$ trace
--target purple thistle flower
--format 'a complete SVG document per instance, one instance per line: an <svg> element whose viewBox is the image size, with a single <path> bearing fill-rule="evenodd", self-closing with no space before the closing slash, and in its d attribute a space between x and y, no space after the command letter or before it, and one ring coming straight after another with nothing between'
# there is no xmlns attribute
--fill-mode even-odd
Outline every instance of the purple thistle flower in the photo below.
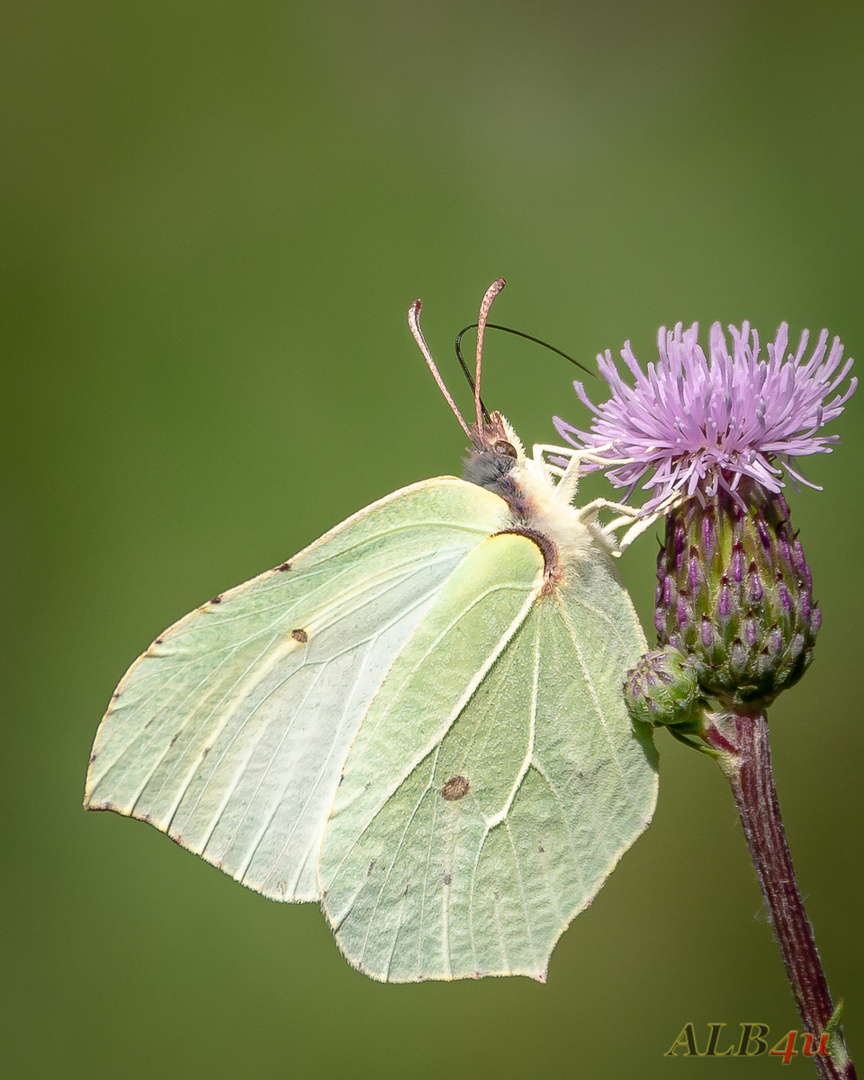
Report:
<svg viewBox="0 0 864 1080"><path fill-rule="evenodd" d="M598 407L590 401L581 382L574 383L579 398L594 414L590 432L582 431L556 416L554 423L560 435L573 446L598 450L599 464L582 463L585 471L606 467L602 461L631 460L608 469L607 476L616 487L627 487L627 499L645 474L655 470L643 487L654 491L644 510L650 511L670 495L697 496L702 503L725 490L740 504L737 489L744 476L775 494L784 486L779 461L793 479L815 488L791 464L791 457L830 452L837 435L820 435L821 428L839 415L858 384L854 376L845 390L826 402L849 374L851 358L842 365L843 347L836 337L826 358L828 331L823 329L811 358L804 360L810 334L803 332L796 353L785 358L789 325L782 323L773 342L767 345L768 360L759 359L759 337L745 321L740 329L728 327L734 344L731 356L719 322L712 325L708 358L697 343L698 323L685 330L680 322L671 333L662 327L658 335L659 363L649 363L645 374L627 342L620 354L636 381L631 388L621 377L608 350L597 358L600 370L612 390L611 398Z"/></svg>

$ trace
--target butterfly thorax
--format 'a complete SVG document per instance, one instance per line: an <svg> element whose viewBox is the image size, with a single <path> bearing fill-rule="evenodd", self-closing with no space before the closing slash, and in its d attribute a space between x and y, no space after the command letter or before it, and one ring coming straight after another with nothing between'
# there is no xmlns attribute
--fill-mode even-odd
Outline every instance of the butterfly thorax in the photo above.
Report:
<svg viewBox="0 0 864 1080"><path fill-rule="evenodd" d="M509 423L500 413L493 412L481 427L473 425L471 431L472 444L465 460L464 478L498 495L508 506L509 530L523 532L541 545L547 562L547 576L561 579L569 565L584 558L598 549L593 536L572 503L575 492L575 474L571 482L557 483L540 457L528 458L522 443Z"/></svg>

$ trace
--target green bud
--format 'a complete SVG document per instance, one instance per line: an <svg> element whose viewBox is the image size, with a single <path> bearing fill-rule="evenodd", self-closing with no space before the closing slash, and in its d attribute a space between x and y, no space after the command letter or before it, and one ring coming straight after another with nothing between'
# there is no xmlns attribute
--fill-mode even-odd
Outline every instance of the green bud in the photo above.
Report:
<svg viewBox="0 0 864 1080"><path fill-rule="evenodd" d="M701 693L695 669L686 656L673 646L667 646L643 656L636 668L629 672L624 688L627 707L632 719L656 725L672 726L682 733L695 733L701 729L705 702Z"/></svg>

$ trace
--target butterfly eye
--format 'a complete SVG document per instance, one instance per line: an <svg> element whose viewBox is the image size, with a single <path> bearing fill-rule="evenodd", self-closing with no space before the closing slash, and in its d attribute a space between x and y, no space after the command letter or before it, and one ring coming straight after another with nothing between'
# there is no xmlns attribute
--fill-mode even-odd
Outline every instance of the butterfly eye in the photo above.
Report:
<svg viewBox="0 0 864 1080"><path fill-rule="evenodd" d="M507 441L503 440L497 440L493 445L493 450L498 453L513 458L517 458L517 452L513 445Z"/></svg>

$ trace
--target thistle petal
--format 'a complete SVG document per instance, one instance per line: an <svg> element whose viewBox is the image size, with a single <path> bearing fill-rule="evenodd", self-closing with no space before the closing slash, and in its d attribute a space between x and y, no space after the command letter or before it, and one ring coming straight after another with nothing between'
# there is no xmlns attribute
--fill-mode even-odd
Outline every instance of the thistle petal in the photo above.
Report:
<svg viewBox="0 0 864 1080"><path fill-rule="evenodd" d="M658 332L658 362L641 367L628 340L620 354L633 380L632 387L623 379L608 350L597 359L612 394L606 402L595 406L581 383L574 383L578 397L593 412L590 431L583 431L556 417L555 426L564 440L598 455L600 462L583 464L585 472L604 468L603 462L630 458L627 464L606 467L610 482L631 492L644 478L643 488L652 493L644 509L648 512L672 494L713 498L720 492L736 493L744 477L755 481L770 492L779 493L785 485L785 476L812 487L789 462L793 457L830 452L838 436L822 434L823 427L839 416L858 384L853 376L842 391L853 361L843 361L843 347L836 337L828 350L828 331L823 330L809 358L805 360L810 334L802 332L795 355L788 353L788 325L782 322L773 341L766 344L767 359L760 359L759 334L745 321L740 328L727 327L732 347L718 322L710 328L708 357L697 342L698 323L685 330L682 324Z"/></svg>

